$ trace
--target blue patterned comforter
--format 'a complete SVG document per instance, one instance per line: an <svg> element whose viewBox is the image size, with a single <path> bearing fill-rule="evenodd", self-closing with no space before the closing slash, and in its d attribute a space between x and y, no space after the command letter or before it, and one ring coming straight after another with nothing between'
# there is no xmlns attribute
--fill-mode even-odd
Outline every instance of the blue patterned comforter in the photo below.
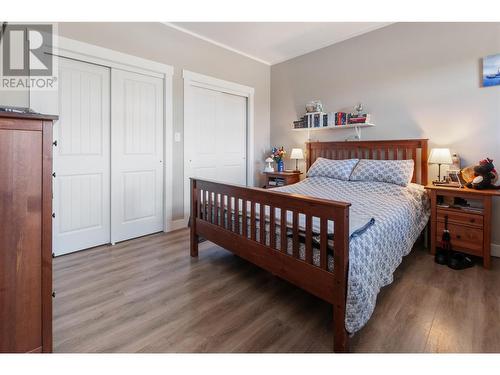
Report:
<svg viewBox="0 0 500 375"><path fill-rule="evenodd" d="M368 321L374 310L378 293L382 287L392 283L394 272L401 262L403 257L409 253L428 220L430 215L430 207L427 195L422 185L410 184L406 187L380 182L346 181L323 177L310 177L296 184L273 189L275 191L301 194L321 198L347 202L351 202L350 214L360 217L373 217L376 221L361 234L351 237L349 253L349 274L347 304L345 322L347 331L353 333L362 328Z"/></svg>

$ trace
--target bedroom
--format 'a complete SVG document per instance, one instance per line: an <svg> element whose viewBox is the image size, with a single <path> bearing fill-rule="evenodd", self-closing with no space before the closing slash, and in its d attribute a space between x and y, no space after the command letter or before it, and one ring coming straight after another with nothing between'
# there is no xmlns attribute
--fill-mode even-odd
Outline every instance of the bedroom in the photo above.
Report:
<svg viewBox="0 0 500 375"><path fill-rule="evenodd" d="M104 353L250 353L335 353L481 353L500 352L500 330L497 319L500 297L494 286L500 281L500 198L495 173L489 189L439 187L431 182L453 177L454 153L460 158L460 170L489 158L499 163L500 88L493 83L500 46L500 22L58 22L52 23L49 51L57 89L29 89L4 85L0 91L1 166L2 207L2 308L0 319L2 352ZM16 38L22 30L39 31L36 23L7 22L2 32L2 53L14 61ZM273 147L285 149L283 167L278 150L269 163ZM445 228L452 241L442 241ZM451 244L453 252L442 249Z"/></svg>

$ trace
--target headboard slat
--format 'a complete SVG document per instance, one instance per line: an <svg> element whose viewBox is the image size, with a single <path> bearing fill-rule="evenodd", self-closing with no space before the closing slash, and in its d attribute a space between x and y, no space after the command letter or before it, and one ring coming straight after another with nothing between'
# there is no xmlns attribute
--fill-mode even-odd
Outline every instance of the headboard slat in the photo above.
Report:
<svg viewBox="0 0 500 375"><path fill-rule="evenodd" d="M335 159L364 158L383 160L400 160L413 159L415 166L412 179L412 182L417 182L424 185L428 183L428 167L427 163L428 153L428 139L412 139L408 140L387 140L365 141L358 141L308 142L306 160L308 169L317 158L321 157ZM420 155L417 151L420 150Z"/></svg>

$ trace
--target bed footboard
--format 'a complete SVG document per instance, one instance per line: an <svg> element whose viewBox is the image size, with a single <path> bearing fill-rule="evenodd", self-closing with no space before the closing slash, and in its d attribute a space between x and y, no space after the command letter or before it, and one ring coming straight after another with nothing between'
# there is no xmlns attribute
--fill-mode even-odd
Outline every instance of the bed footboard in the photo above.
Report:
<svg viewBox="0 0 500 375"><path fill-rule="evenodd" d="M296 194L281 193L258 188L251 188L191 178L191 203L190 256L198 257L198 240L200 236L230 251L264 269L290 282L333 305L334 352L348 352L348 336L345 325L349 246L349 203L319 199ZM333 247L333 271L329 267L328 228L334 226ZM319 249L313 246L313 237L319 235ZM313 260L313 251L319 252L319 262ZM299 250L301 242L305 253L301 258Z"/></svg>

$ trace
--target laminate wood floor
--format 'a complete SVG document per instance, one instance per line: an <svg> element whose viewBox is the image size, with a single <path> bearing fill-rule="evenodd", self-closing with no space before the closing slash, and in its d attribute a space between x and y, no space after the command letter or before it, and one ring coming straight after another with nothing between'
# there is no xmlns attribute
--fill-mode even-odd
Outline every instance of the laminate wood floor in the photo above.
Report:
<svg viewBox="0 0 500 375"><path fill-rule="evenodd" d="M104 246L56 258L54 262L54 283L57 295L54 301L54 352L330 352L332 348L332 309L328 304L279 279L209 242L201 243L199 259L190 259L188 230L182 230L167 234L158 234L129 241L113 246ZM375 311L369 323L351 339L353 352L500 352L500 259L492 259L492 269L488 271L479 266L463 271L454 271L434 263L432 257L424 249L416 248L396 271L394 283L381 291Z"/></svg>

